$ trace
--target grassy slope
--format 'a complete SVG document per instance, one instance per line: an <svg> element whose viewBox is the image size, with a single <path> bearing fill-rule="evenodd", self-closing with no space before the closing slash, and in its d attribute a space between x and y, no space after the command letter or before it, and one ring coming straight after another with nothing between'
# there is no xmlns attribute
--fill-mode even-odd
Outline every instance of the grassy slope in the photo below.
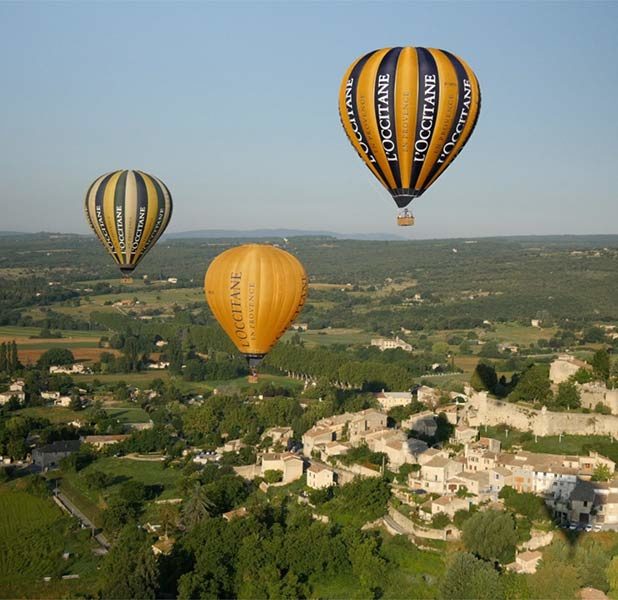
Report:
<svg viewBox="0 0 618 600"><path fill-rule="evenodd" d="M0 597L59 597L80 592L91 592L94 581L92 575L96 570L97 559L92 553L93 545L89 538L89 532L77 529L73 520L64 515L51 499L35 497L11 485L0 485ZM58 580L62 574L80 573L80 580L72 581ZM66 562L62 557L63 552L70 552L72 556ZM42 583L43 576L52 576L52 582Z"/></svg>

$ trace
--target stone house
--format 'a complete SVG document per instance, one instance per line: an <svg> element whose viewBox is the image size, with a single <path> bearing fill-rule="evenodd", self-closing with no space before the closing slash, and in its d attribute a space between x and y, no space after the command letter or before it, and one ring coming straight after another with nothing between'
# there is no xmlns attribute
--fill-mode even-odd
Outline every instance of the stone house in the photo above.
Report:
<svg viewBox="0 0 618 600"><path fill-rule="evenodd" d="M409 487L419 487L431 493L445 494L446 490L446 482L463 471L463 467L462 463L442 456L436 456L421 466L420 474L411 473L409 477Z"/></svg>
<svg viewBox="0 0 618 600"><path fill-rule="evenodd" d="M542 558L542 553L539 551L526 551L517 554L515 562L517 568L515 569L518 573L533 574L536 572L538 564Z"/></svg>
<svg viewBox="0 0 618 600"><path fill-rule="evenodd" d="M66 441L59 441L37 448L32 451L32 460L35 465L43 469L57 467L61 460L78 450L81 444L81 440L70 440Z"/></svg>
<svg viewBox="0 0 618 600"><path fill-rule="evenodd" d="M385 392L383 389L382 392L376 393L375 398L383 409L387 411L395 407L402 406L406 406L410 404L412 400L412 396L411 392Z"/></svg>
<svg viewBox="0 0 618 600"><path fill-rule="evenodd" d="M577 385L580 395L582 407L594 410L599 403L608 408L614 416L618 414L618 389L608 389L604 383L600 382L590 382L581 385Z"/></svg>
<svg viewBox="0 0 618 600"><path fill-rule="evenodd" d="M549 377L550 381L554 384L558 384L566 381L581 368L590 369L591 367L587 363L567 354L562 354L551 363Z"/></svg>
<svg viewBox="0 0 618 600"><path fill-rule="evenodd" d="M424 411L413 415L401 422L402 429L407 429L428 436L434 436L437 430L437 426L435 414L431 411Z"/></svg>
<svg viewBox="0 0 618 600"><path fill-rule="evenodd" d="M272 440L272 445L281 444L286 450L293 437L293 427L271 427L264 432L261 437L262 440L269 436Z"/></svg>
<svg viewBox="0 0 618 600"><path fill-rule="evenodd" d="M478 429L476 428L461 424L455 428L453 433L452 440L455 443L462 444L469 443L475 441L478 435Z"/></svg>
<svg viewBox="0 0 618 600"><path fill-rule="evenodd" d="M423 385L416 388L417 401L422 403L433 408L438 405L440 396L437 390L428 386Z"/></svg>
<svg viewBox="0 0 618 600"><path fill-rule="evenodd" d="M81 439L82 442L93 445L97 449L99 450L106 446L118 443L125 440L130 438L130 435L124 434L120 434L116 435L95 435L83 436Z"/></svg>
<svg viewBox="0 0 618 600"><path fill-rule="evenodd" d="M303 474L303 462L301 458L295 455L288 453L275 454L275 453L262 454L261 461L261 475L264 476L267 471L279 471L283 474L281 483L286 484L301 478Z"/></svg>
<svg viewBox="0 0 618 600"><path fill-rule="evenodd" d="M371 339L370 346L376 346L382 351L390 349L401 349L407 352L413 352L413 346L405 341L398 337L392 338L386 338L380 337Z"/></svg>
<svg viewBox="0 0 618 600"><path fill-rule="evenodd" d="M25 402L25 393L22 391L8 391L6 392L0 393L0 406L8 403L12 398L16 398L19 403L22 404Z"/></svg>
<svg viewBox="0 0 618 600"><path fill-rule="evenodd" d="M368 409L354 413L344 413L319 420L316 425L303 434L302 438L304 455L310 457L314 449L321 450L321 446L333 441L348 441L355 445L362 442L367 433L385 429L387 424L387 415L375 409Z"/></svg>
<svg viewBox="0 0 618 600"><path fill-rule="evenodd" d="M431 502L431 512L432 516L442 512L447 515L452 519L457 511L462 510L469 510L471 502L468 498L459 498L455 496L441 496Z"/></svg>
<svg viewBox="0 0 618 600"><path fill-rule="evenodd" d="M306 472L307 476L307 486L313 489L323 489L331 486L335 484L335 472L331 469L323 465L312 463L308 468Z"/></svg>

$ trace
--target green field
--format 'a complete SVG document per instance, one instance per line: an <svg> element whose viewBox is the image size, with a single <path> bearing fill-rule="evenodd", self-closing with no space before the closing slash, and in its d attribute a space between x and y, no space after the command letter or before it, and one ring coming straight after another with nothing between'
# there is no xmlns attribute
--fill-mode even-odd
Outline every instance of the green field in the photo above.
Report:
<svg viewBox="0 0 618 600"><path fill-rule="evenodd" d="M544 328L537 328L529 326L524 326L513 323L503 324L499 323L495 325L495 331L488 331L485 336L486 339L501 342L511 342L524 347L536 342L540 339L549 339L553 337L557 331L556 327Z"/></svg>
<svg viewBox="0 0 618 600"><path fill-rule="evenodd" d="M489 427L481 427L481 434L500 440L504 449L510 449L514 445L521 445L523 450L541 453L577 455L588 455L589 451L597 451L601 454L613 460L618 462L618 442L613 441L609 436L589 435L536 436L536 441L533 434L503 427ZM594 418L593 413L590 418Z"/></svg>
<svg viewBox="0 0 618 600"><path fill-rule="evenodd" d="M91 551L95 546L88 531L79 529L75 520L67 516L48 498L35 497L13 485L0 485L0 596L4 598L13 597L60 597L65 589L73 594L79 591L87 591L92 585L92 574L96 572L96 558ZM61 575L75 573L88 576L86 580L82 579L70 582L59 580ZM44 576L52 577L52 581L44 585L40 585ZM62 558L63 552L70 552L71 556L67 561Z"/></svg>
<svg viewBox="0 0 618 600"><path fill-rule="evenodd" d="M42 406L36 407L27 407L14 412L17 415L28 416L36 418L42 418L47 419L53 423L69 423L74 420L83 420L85 416L85 411L74 411L68 408L60 407L46 407Z"/></svg>
<svg viewBox="0 0 618 600"><path fill-rule="evenodd" d="M150 421L150 417L147 412L133 404L125 403L118 406L109 406L105 405L104 408L108 415L116 419L122 423L145 423Z"/></svg>
<svg viewBox="0 0 618 600"><path fill-rule="evenodd" d="M63 478L63 483L68 483L72 491L84 497L90 504L100 508L104 508L104 498L100 491L91 490L86 484L84 477L87 473L94 470L101 471L114 477L114 482L104 490L103 495L107 497L117 491L124 482L131 480L139 481L148 486L163 486L161 498L177 497L175 487L181 476L181 471L164 467L161 461L140 461L117 457L102 457L78 473L64 473ZM80 506L79 498L75 498Z"/></svg>
<svg viewBox="0 0 618 600"><path fill-rule="evenodd" d="M41 340L42 342L49 341L69 341L73 338L82 338L87 337L97 341L101 336L107 333L103 331L89 330L61 330L62 338L53 338L49 340ZM40 328L34 327L0 326L0 337L23 337L38 336L41 330Z"/></svg>
<svg viewBox="0 0 618 600"><path fill-rule="evenodd" d="M149 371L147 372L120 374L104 374L74 375L73 378L77 385L85 383L90 383L97 379L100 383L114 383L122 381L128 385L136 386L142 389L148 389L156 378L166 382L172 380L177 387L184 393L201 393L215 389L236 391L249 386L246 376L223 381L217 380L212 380L196 382L185 381L180 378L171 376L168 371ZM259 382L271 382L276 385L283 386L293 390L298 390L304 384L282 375L260 374Z"/></svg>
<svg viewBox="0 0 618 600"><path fill-rule="evenodd" d="M299 332L301 339L306 343L307 347L312 347L324 345L337 344L353 345L356 344L369 344L372 336L371 334L359 329L340 329L335 328L316 331L311 330L304 332ZM283 339L288 340L293 336L295 332L289 331L284 335Z"/></svg>

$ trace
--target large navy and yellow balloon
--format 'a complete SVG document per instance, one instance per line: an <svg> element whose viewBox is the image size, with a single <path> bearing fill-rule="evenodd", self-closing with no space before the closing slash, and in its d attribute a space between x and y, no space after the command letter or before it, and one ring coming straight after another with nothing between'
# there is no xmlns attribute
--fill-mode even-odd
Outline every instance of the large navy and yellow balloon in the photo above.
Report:
<svg viewBox="0 0 618 600"><path fill-rule="evenodd" d="M204 287L206 299L216 319L240 352L246 357L251 367L255 367L294 321L305 302L308 284L307 275L304 268L297 258L283 250L269 245L257 244L247 244L227 250L214 259L207 270Z"/></svg>
<svg viewBox="0 0 618 600"><path fill-rule="evenodd" d="M168 225L172 212L172 196L162 180L141 171L119 170L99 176L89 188L85 198L85 209L87 218L92 229L124 274L130 274L145 255L161 236Z"/></svg>
<svg viewBox="0 0 618 600"><path fill-rule="evenodd" d="M339 97L339 112L345 132L358 153L375 176L391 194L399 208L403 208L426 191L455 159L472 134L480 112L480 90L478 81L473 71L462 59L446 51L430 48L397 47L375 50L359 58L349 67L342 81Z"/></svg>

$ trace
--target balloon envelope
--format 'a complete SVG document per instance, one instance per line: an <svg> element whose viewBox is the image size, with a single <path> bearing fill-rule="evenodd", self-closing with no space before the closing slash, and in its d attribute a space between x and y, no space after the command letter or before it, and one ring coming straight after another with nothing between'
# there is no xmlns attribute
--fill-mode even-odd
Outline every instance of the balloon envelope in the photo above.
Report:
<svg viewBox="0 0 618 600"><path fill-rule="evenodd" d="M227 250L214 259L208 269L205 278L205 296L214 316L241 353L249 359L250 365L257 364L283 334L298 315L306 299L308 279L305 270L297 258L285 251L268 245L248 244Z"/></svg>
<svg viewBox="0 0 618 600"><path fill-rule="evenodd" d="M86 216L92 229L117 264L123 273L130 273L164 232L169 222L172 212L172 200L170 192L162 181L141 171L121 170L105 174L96 179L88 190L85 200Z"/></svg>
<svg viewBox="0 0 618 600"><path fill-rule="evenodd" d="M426 191L452 162L472 134L480 112L480 88L475 74L463 60L444 50L408 47L378 49L358 59L348 68L341 85L339 97L339 113L345 132L353 146L374 175L391 194L399 207L403 208Z"/></svg>

